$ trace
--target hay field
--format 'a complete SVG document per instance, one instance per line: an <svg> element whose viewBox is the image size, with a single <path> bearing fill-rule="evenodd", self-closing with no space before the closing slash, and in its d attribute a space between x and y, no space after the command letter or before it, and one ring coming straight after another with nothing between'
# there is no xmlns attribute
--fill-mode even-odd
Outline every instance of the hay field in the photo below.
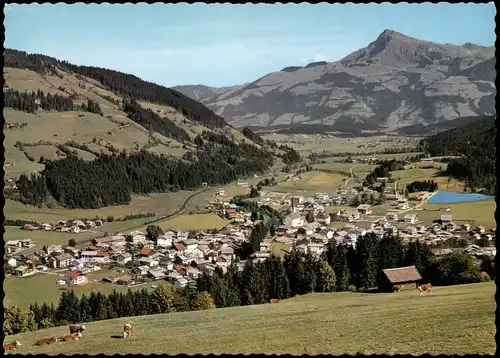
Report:
<svg viewBox="0 0 500 358"><path fill-rule="evenodd" d="M192 312L186 312L132 318L135 328L135 336L128 340L111 338L120 333L126 318L90 323L86 324L87 330L82 341L59 343L43 347L32 346L36 339L67 334L67 326L26 333L8 337L7 341L19 340L23 345L15 354L117 354L225 354L339 354L354 354L358 352L366 354L492 354L496 351L495 336L495 283L485 283L435 288L432 296L422 296L415 290L386 294L339 293L311 294L281 301L280 303Z"/></svg>
<svg viewBox="0 0 500 358"><path fill-rule="evenodd" d="M186 215L181 215L161 221L154 223L163 229L192 230L215 229L220 229L224 227L230 223L230 221L223 219L218 216L214 214L190 214Z"/></svg>
<svg viewBox="0 0 500 358"><path fill-rule="evenodd" d="M9 199L5 199L4 214L7 219L16 219L31 220L39 222L44 222L55 223L59 220L63 220L83 218L87 218L91 219L97 216L104 218L111 216L117 218L121 218L130 215L152 212L158 215L164 215L172 212L182 205L183 201L191 192L182 191L175 193L165 193L151 194L147 196L134 196L130 204L126 205L109 206L97 209L67 209L62 207L49 209L47 208L40 208L29 205L25 205L19 202Z"/></svg>
<svg viewBox="0 0 500 358"><path fill-rule="evenodd" d="M419 220L427 223L431 223L435 220L439 220L442 214L448 214L452 215L453 221L457 224L462 224L467 222L474 226L484 226L487 228L496 228L495 214L496 206L494 199L489 200L482 200L478 201L444 204L439 204L425 203L422 210L411 211L411 213L416 214L419 218ZM443 206L449 206L452 211L444 213L438 210Z"/></svg>
<svg viewBox="0 0 500 358"><path fill-rule="evenodd" d="M321 191L330 193L340 186L344 184L344 180L349 177L339 174L335 174L318 171L309 172L303 173L299 175L300 179L296 180L292 180L285 182L280 182L272 189L278 191L301 192L308 192L313 193Z"/></svg>

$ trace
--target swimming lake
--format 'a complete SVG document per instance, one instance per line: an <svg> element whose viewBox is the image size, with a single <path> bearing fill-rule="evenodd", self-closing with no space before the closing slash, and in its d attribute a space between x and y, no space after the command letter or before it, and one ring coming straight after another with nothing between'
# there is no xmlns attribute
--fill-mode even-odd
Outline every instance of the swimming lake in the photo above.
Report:
<svg viewBox="0 0 500 358"><path fill-rule="evenodd" d="M427 203L439 204L452 203L465 202L469 202L483 200L487 200L495 197L482 194L472 193L459 193L443 191L440 191L429 199Z"/></svg>

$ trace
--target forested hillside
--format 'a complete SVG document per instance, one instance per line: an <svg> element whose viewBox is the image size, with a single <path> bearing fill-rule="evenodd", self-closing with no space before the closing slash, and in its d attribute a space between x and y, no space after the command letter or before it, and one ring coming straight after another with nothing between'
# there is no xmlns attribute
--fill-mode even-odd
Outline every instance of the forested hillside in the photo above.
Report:
<svg viewBox="0 0 500 358"><path fill-rule="evenodd" d="M423 139L420 143L426 152L432 156L463 156L462 158L450 160L447 169L447 174L460 180L464 180L469 187L473 190L483 189L493 195L496 191L496 177L495 173L496 157L496 129L495 125L496 117L490 116L463 126L445 131Z"/></svg>
<svg viewBox="0 0 500 358"><path fill-rule="evenodd" d="M101 142L101 134L79 124L85 121L84 112L89 112L102 116L95 118L99 122L120 122L117 132L121 131L134 138L141 132L128 132L131 127L119 117L127 118L143 128L152 144L168 142L154 137L155 133L174 140L183 152L177 156L149 151L148 144L140 145L136 140L136 148L115 147L116 139L112 132L108 131L107 147L113 149L106 153L93 150L94 160L84 160L71 150L63 150L64 146L57 143L58 133L43 133L45 138L56 138L42 141L41 135L30 134L31 141L22 142L16 144L15 149L51 145L65 152L65 158L40 157L39 163L46 167L35 174L22 173L16 183L17 188L10 188L4 193L8 197L28 204L40 206L55 202L67 208L93 208L130 203L132 194L144 194L197 189L204 184L213 185L224 184L256 174L262 174L269 170L278 156L288 163L301 159L291 148L280 147L255 135L249 137L247 132L237 141L232 129L224 120L199 103L173 90L141 80L135 76L101 68L74 65L50 57L8 49L5 54L6 66L23 69L17 78L17 89L9 88L4 89L7 107L23 112L34 117L29 121L48 111L77 111L77 114L61 115L60 122L68 123L64 118L77 117L74 136L77 131L88 133L86 142L69 141L62 144L89 151L88 146ZM38 88L46 83L35 84L27 77L32 70L46 78L76 76L82 83L94 80L107 91L108 95L101 95L93 98L105 98L108 104L103 114L98 102L80 94L66 90L61 86L51 94L40 89L22 92L22 86ZM165 106L166 110L146 108L140 101ZM112 103L115 108L112 116L109 107Z"/></svg>

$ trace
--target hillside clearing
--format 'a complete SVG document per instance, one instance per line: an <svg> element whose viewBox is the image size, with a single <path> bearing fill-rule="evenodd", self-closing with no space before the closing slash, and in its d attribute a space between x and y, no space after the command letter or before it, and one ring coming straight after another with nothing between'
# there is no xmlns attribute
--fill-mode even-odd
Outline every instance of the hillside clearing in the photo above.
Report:
<svg viewBox="0 0 500 358"><path fill-rule="evenodd" d="M275 305L269 304L194 312L186 312L163 315L133 317L136 335L129 340L110 338L121 334L122 327L127 318L89 323L83 340L38 347L32 345L36 339L67 334L67 326L9 336L6 341L18 340L24 345L15 353L24 354L113 354L117 352L123 354L253 354L257 353L274 354L353 354L360 352L367 354L493 354L496 348L494 337L496 330L494 321L495 303L494 299L495 283L476 284L444 287L436 287L432 296L422 296L415 290L390 294L335 293L307 295L283 301Z"/></svg>
<svg viewBox="0 0 500 358"><path fill-rule="evenodd" d="M225 220L214 214L189 214L187 215L181 215L155 223L163 229L190 230L216 229L220 229L230 223L231 221Z"/></svg>

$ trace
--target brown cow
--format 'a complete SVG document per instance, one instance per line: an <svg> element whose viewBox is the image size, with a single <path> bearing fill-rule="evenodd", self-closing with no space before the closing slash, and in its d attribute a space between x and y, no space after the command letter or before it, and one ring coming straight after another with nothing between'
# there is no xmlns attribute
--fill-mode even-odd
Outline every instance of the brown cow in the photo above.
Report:
<svg viewBox="0 0 500 358"><path fill-rule="evenodd" d="M4 351L16 350L17 348L21 346L21 343L19 341L15 341L15 342L9 344L5 344L3 345Z"/></svg>
<svg viewBox="0 0 500 358"><path fill-rule="evenodd" d="M86 329L85 325L74 324L69 326L70 334L81 333L85 331L86 331Z"/></svg>
<svg viewBox="0 0 500 358"><path fill-rule="evenodd" d="M84 336L79 332L78 333L61 337L58 338L58 341L66 342L67 341L78 340Z"/></svg>
<svg viewBox="0 0 500 358"><path fill-rule="evenodd" d="M58 338L54 337L49 337L51 338L43 338L36 341L35 345L39 346L52 344L53 343L58 342Z"/></svg>
<svg viewBox="0 0 500 358"><path fill-rule="evenodd" d="M425 284L418 286L419 292L420 290L420 295L423 295L424 292L426 292L430 295L432 295L432 284L428 283L426 284Z"/></svg>
<svg viewBox="0 0 500 358"><path fill-rule="evenodd" d="M395 285L394 287L394 291L396 292L400 292L400 290L405 286L403 285Z"/></svg>
<svg viewBox="0 0 500 358"><path fill-rule="evenodd" d="M270 305L271 304L279 303L279 299L271 299L270 301Z"/></svg>
<svg viewBox="0 0 500 358"><path fill-rule="evenodd" d="M130 321L126 322L123 328L123 338L131 337L133 329L132 323L133 322Z"/></svg>

